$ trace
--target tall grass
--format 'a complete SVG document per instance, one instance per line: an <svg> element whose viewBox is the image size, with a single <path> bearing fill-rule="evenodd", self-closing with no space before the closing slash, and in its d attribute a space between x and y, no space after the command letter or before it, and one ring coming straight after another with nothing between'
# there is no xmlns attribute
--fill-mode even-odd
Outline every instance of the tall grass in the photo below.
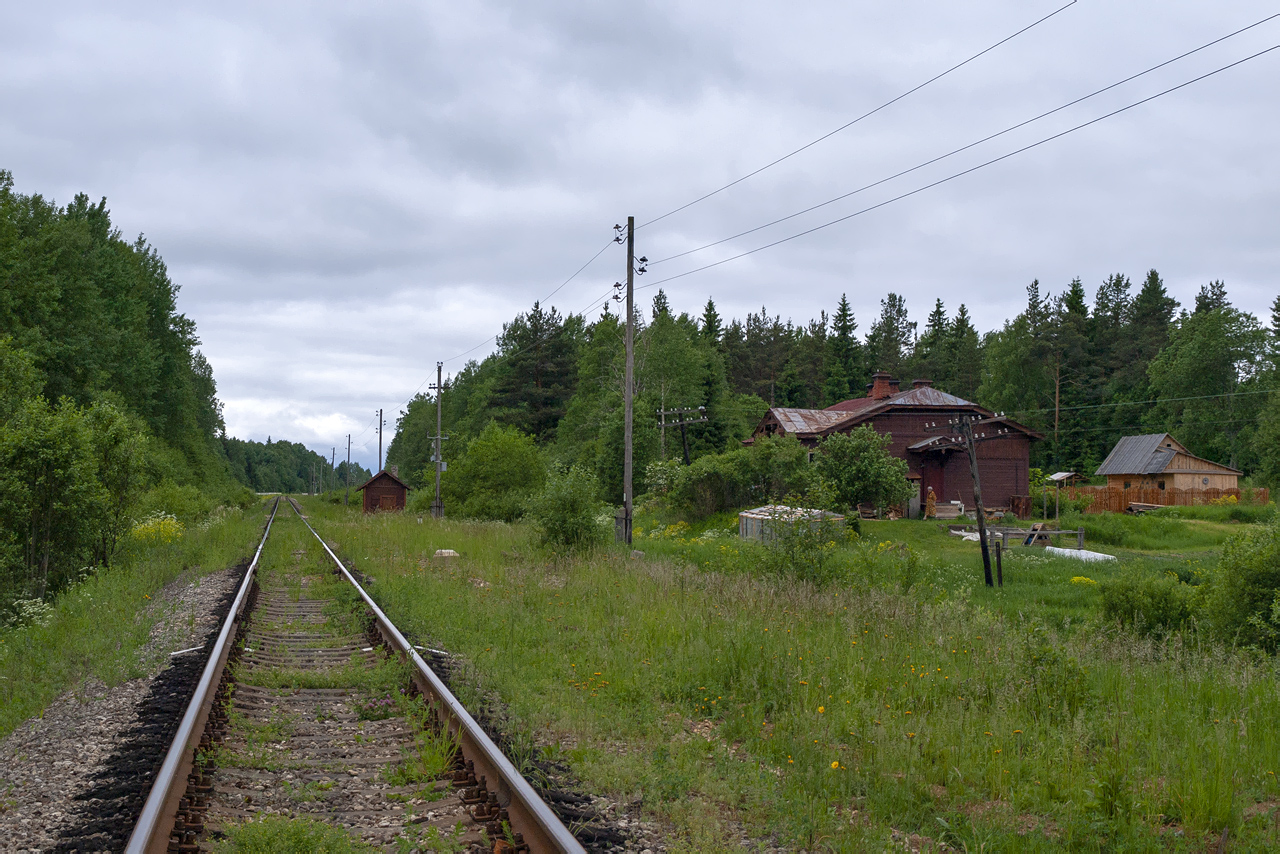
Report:
<svg viewBox="0 0 1280 854"><path fill-rule="evenodd" d="M856 851L885 844L893 828L986 850L1194 848L1226 828L1245 847L1277 843L1267 812L1245 807L1280 799L1280 740L1271 724L1280 713L1276 665L1172 635L1157 641L1093 623L1089 631L1060 632L1030 598L1017 613L995 607L1001 594L938 582L814 586L782 577L712 571L672 559L634 560L608 549L574 560L545 558L519 527L443 522L389 515L366 519L336 511L316 511L321 533L372 579L371 590L398 624L470 661L472 701L494 691L509 704L515 724L559 745L588 784L642 803L674 824L687 850L704 850L706 833L732 818L788 846ZM1097 597L1091 586L1059 576L1064 595ZM431 558L436 548L454 548L464 556L457 565L436 564ZM892 579L892 548L868 566ZM1006 579L1008 596L1030 571Z"/></svg>
<svg viewBox="0 0 1280 854"><path fill-rule="evenodd" d="M257 510L228 512L209 526L189 528L176 542L137 547L106 570L102 570L66 591L55 601L46 622L0 631L0 737L10 732L24 720L40 712L59 695L93 676L110 686L147 674L169 650L160 650L149 660L141 652L156 621L173 616L154 606L157 592L187 569L197 577L229 567L252 554L265 517Z"/></svg>

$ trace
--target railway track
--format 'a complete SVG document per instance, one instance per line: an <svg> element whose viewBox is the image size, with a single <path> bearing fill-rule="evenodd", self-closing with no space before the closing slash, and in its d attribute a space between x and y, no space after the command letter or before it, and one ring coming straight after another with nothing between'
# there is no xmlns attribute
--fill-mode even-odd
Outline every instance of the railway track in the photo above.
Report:
<svg viewBox="0 0 1280 854"><path fill-rule="evenodd" d="M503 852L581 852L585 850L382 611L312 527L296 502L277 500L256 553L210 653L207 664L126 848L130 854L203 851L212 841L241 830L248 819L261 829L272 825L271 818L306 819L343 828L356 840L389 851L436 850Z"/></svg>

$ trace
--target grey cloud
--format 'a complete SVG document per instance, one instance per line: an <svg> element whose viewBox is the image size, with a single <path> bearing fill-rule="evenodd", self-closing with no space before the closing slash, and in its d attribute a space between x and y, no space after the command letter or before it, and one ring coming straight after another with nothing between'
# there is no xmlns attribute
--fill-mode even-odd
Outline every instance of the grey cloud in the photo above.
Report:
<svg viewBox="0 0 1280 854"><path fill-rule="evenodd" d="M212 12L171 5L117 4L90 11L31 5L10 10L0 37L0 165L13 171L19 188L68 200L76 191L105 196L123 233L147 232L182 287L181 308L198 323L235 433L292 437L326 447L380 405L392 411L444 359L483 342L587 260L629 212L645 221L825 133L1056 7L1054 3L819 2L786 9L762 2L651 2L628 8L588 3L225 4ZM1224 278L1236 303L1260 313L1274 296L1279 251L1272 234L1280 193L1277 53L1077 134L812 236L664 285L676 309L698 311L709 295L730 316L766 307L802 323L848 292L865 333L885 291L902 292L919 319L939 296L952 310L965 301L981 329L990 329L1019 310L1032 277L1057 292L1078 274L1091 289L1113 271L1139 278L1154 265L1185 304L1208 278ZM738 187L640 233L641 250L653 258L699 245L843 192L1034 114L1268 14L1266 3L1171 4L1146 1L1126 4L1080 4L923 91ZM1280 41L1280 21L1045 123L892 184L701 255L653 268L648 281L741 251L895 195ZM550 300L564 312L584 309L623 272L613 250Z"/></svg>

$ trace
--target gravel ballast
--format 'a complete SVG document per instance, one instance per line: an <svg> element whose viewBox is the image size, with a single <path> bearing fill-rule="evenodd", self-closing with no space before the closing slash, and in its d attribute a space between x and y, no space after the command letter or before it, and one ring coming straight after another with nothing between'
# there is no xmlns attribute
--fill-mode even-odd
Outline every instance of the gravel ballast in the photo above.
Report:
<svg viewBox="0 0 1280 854"><path fill-rule="evenodd" d="M163 589L152 606L163 615L152 630L150 642L138 652L141 660L152 663L149 675L110 688L93 678L58 698L39 716L28 720L0 742L0 852L19 852L119 850L151 785L148 779L161 759L207 657L207 643L215 634L244 572L243 565L194 578L191 571ZM170 653L202 646L201 650L171 658ZM162 754L147 756L153 742Z"/></svg>

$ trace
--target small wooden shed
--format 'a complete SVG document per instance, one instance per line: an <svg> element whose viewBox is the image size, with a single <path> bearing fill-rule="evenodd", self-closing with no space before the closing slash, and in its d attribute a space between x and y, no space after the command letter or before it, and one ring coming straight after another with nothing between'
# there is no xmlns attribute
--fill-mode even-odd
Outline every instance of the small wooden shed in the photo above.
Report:
<svg viewBox="0 0 1280 854"><path fill-rule="evenodd" d="M405 510L409 487L393 473L383 470L357 489L363 491L363 512L370 513L381 511Z"/></svg>
<svg viewBox="0 0 1280 854"><path fill-rule="evenodd" d="M1238 488L1239 470L1195 456L1168 433L1122 437L1095 474L1107 476L1108 488L1125 490L1136 489L1175 490L1234 490Z"/></svg>

